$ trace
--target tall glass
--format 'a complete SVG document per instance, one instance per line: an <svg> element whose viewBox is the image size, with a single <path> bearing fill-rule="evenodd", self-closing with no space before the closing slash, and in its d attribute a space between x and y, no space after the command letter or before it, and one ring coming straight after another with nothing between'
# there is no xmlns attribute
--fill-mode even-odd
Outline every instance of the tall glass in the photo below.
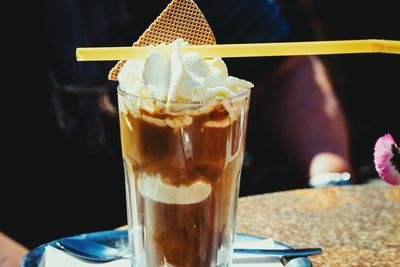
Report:
<svg viewBox="0 0 400 267"><path fill-rule="evenodd" d="M232 261L237 204L244 151L250 90L231 98L198 102L176 102L168 103L156 100L137 97L126 92L120 86L118 93L122 150L125 174L129 240L133 255L132 266L149 267L165 266L190 267L230 266Z"/></svg>

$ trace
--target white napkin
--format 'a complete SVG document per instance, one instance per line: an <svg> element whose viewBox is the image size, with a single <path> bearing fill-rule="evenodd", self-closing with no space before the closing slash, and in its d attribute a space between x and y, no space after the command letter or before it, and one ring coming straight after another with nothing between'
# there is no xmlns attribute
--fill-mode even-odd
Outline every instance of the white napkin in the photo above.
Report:
<svg viewBox="0 0 400 267"><path fill-rule="evenodd" d="M46 246L45 251L38 267L91 267L99 265L103 267L130 267L130 259L122 259L101 264L84 261L70 255L65 252L51 246ZM260 266L267 267L282 267L283 265L280 260L279 257L275 256L235 253L233 260L233 267L256 267ZM259 241L234 243L234 248L252 248L275 249L275 244L273 239L263 239Z"/></svg>

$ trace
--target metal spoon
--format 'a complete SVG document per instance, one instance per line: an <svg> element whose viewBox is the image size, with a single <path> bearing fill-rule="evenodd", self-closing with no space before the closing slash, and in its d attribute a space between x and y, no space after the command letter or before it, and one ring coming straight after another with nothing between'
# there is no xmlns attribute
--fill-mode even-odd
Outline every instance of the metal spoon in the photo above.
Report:
<svg viewBox="0 0 400 267"><path fill-rule="evenodd" d="M308 259L304 257L298 257L290 260L285 264L285 267L309 267L311 263L310 263L309 259Z"/></svg>
<svg viewBox="0 0 400 267"><path fill-rule="evenodd" d="M64 238L56 241L55 246L78 258L91 261L100 262L105 262L117 260L123 258L130 258L130 252L127 247L116 248L93 241L85 239Z"/></svg>
<svg viewBox="0 0 400 267"><path fill-rule="evenodd" d="M91 261L100 262L104 262L111 261L123 258L130 258L130 253L127 248L114 248L100 243L85 239L64 238L56 241L55 243L57 247L79 258ZM257 254L281 256L290 257L305 257L322 253L322 249L318 248L308 248L304 249L238 249L234 249L234 253L244 253Z"/></svg>

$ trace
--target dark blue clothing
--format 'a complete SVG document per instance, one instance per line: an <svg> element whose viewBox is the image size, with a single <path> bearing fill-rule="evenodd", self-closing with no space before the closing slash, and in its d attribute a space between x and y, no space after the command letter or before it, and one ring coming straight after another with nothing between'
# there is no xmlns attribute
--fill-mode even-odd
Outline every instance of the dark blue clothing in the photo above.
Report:
<svg viewBox="0 0 400 267"><path fill-rule="evenodd" d="M76 47L115 46L131 45L166 6L166 1L162 0L141 2L121 0L94 0L90 1L72 0L48 0L44 1L45 9L45 23L49 39L51 71L60 83L80 85L102 85L109 84L107 80L107 72L114 63L106 62L76 62L74 54ZM281 41L288 37L289 28L287 22L282 18L279 6L272 0L217 0L200 0L196 2L203 12L215 34L218 43L233 43L268 42ZM230 67L232 73L250 79L242 72L249 69L248 67ZM272 59L263 59L264 74L270 63L274 67L277 58ZM244 60L241 64L251 65L252 60ZM255 67L249 67L253 72Z"/></svg>
<svg viewBox="0 0 400 267"><path fill-rule="evenodd" d="M105 128L99 110L87 109L96 105L97 95L104 91L111 91L111 95L115 98L116 82L107 81L108 72L115 62L76 62L75 57L75 47L118 46L124 46L131 45L162 11L166 6L166 2L162 0L144 1L139 2L124 0L94 0L90 1L72 0L44 0L44 18L49 47L49 72L55 90L53 94L53 101L57 118L60 126L66 134L73 134L83 127L88 144L103 145L107 143ZM196 2L204 14L214 32L218 43L240 43L273 42L286 40L290 37L288 24L281 15L281 7L273 0L238 0L234 1L226 0L200 0ZM231 75L247 79L255 83L274 69L282 60L281 57L263 58L231 59L226 60ZM77 93L92 93L90 97L81 97L75 100L66 100L63 91L73 91ZM77 106L77 112L71 112L69 107L73 105ZM92 114L83 118L81 114Z"/></svg>

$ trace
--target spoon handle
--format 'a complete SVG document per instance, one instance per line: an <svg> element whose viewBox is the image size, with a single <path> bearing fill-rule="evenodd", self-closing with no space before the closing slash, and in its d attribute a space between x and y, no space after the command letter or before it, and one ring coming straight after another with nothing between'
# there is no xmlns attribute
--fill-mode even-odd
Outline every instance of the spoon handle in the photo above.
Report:
<svg viewBox="0 0 400 267"><path fill-rule="evenodd" d="M94 241L81 239L64 238L57 240L56 245L62 249L79 257L84 258L89 260L102 261L107 261L123 257L128 252L127 248L114 248ZM235 248L234 251L236 253L257 254L264 255L271 255L289 257L305 257L322 253L322 248L310 248L288 249L268 249L246 248Z"/></svg>
<svg viewBox="0 0 400 267"><path fill-rule="evenodd" d="M296 257L309 256L323 253L321 248L306 248L304 249L234 249L234 252L237 253L258 254L271 255L283 256L288 257Z"/></svg>

